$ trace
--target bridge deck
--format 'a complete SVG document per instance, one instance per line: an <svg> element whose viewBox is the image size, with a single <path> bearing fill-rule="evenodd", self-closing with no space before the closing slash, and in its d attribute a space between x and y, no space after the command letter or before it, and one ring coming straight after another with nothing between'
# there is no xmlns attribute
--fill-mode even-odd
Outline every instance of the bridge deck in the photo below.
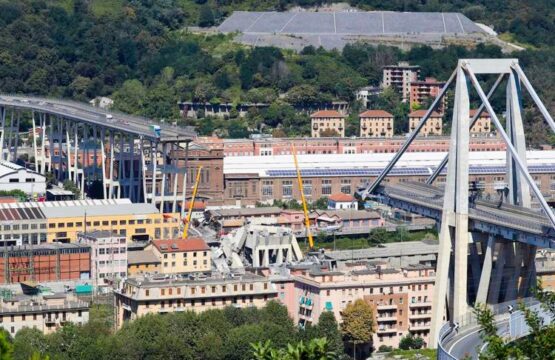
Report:
<svg viewBox="0 0 555 360"><path fill-rule="evenodd" d="M109 129L144 137L145 139L164 142L192 140L196 135L194 131L190 129L159 123L149 119L94 107L87 104L71 101L45 98L11 95L0 95L0 107L10 107L27 110L32 110L46 113L102 127ZM160 125L161 131L161 136L157 139L150 125ZM107 119L107 114L113 115L111 119Z"/></svg>
<svg viewBox="0 0 555 360"><path fill-rule="evenodd" d="M549 237L555 240L554 236L555 232L546 216L540 212L535 210L491 201L478 200L473 208L469 208L469 219L489 224L496 225L515 230L523 233L537 235L544 237ZM434 186L421 183L415 183L407 182L402 184L390 185L385 185L378 188L376 193L382 196L404 202L434 211L437 215L437 221L440 218L443 206L443 194L444 190Z"/></svg>

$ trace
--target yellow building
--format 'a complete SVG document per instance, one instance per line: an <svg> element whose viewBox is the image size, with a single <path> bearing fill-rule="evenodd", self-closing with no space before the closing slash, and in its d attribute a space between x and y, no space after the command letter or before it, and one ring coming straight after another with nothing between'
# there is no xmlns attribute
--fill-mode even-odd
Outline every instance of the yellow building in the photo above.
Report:
<svg viewBox="0 0 555 360"><path fill-rule="evenodd" d="M157 239L173 237L179 233L179 213L163 214L152 204L140 203L133 203L128 199L113 199L111 200L93 200L49 202L43 204L40 209L44 214L47 224L47 242L55 241L68 242L76 241L78 233L95 230L105 230L117 233L126 237L127 241Z"/></svg>
<svg viewBox="0 0 555 360"><path fill-rule="evenodd" d="M478 118L476 122L471 128L470 132L476 134L486 134L491 132L491 118L488 112L484 111L483 111ZM470 109L469 115L470 119L471 119L476 115L477 111L476 109Z"/></svg>
<svg viewBox="0 0 555 360"><path fill-rule="evenodd" d="M438 135L442 135L442 115L434 111L424 125L420 131L418 135L421 136ZM417 110L409 113L409 132L413 131L419 123L426 112L426 110Z"/></svg>
<svg viewBox="0 0 555 360"><path fill-rule="evenodd" d="M190 238L186 239L162 240L153 240L144 250L152 250L155 255L160 259L160 271L165 274L174 273L201 272L211 270L211 251L203 239L199 238Z"/></svg>
<svg viewBox="0 0 555 360"><path fill-rule="evenodd" d="M394 116L390 113L386 111L382 110L368 110L360 114L359 113L360 125L360 137L392 137L394 132Z"/></svg>

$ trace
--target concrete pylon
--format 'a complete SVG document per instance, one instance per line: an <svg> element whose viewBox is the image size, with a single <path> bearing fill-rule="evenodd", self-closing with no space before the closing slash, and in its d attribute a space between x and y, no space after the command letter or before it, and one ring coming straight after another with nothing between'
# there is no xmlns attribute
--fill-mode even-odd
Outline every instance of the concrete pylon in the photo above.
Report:
<svg viewBox="0 0 555 360"><path fill-rule="evenodd" d="M470 133L469 128L469 96L466 75L459 61L456 79L456 84L448 168L446 180L444 201L439 239L440 243L436 276L436 285L434 289L431 339L436 338L439 330L443 323L447 293L447 288L450 266L454 267L453 295L449 305L451 309L450 313L455 320L461 319L468 312L467 289L468 247L469 242L468 223L469 174L468 163ZM451 264L451 250L453 250L453 264Z"/></svg>

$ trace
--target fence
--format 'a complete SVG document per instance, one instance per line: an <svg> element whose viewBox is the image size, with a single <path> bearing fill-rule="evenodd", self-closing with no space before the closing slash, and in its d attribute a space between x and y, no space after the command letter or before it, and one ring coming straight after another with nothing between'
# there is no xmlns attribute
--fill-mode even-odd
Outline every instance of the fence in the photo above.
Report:
<svg viewBox="0 0 555 360"><path fill-rule="evenodd" d="M511 339L515 339L520 338L526 336L530 334L530 328L526 322L525 315L523 311L519 310L512 313L510 317L509 324L510 324L509 329ZM539 316L542 321L543 326L548 325L553 321L551 314L546 311L540 304L536 304L529 307L529 310L533 311Z"/></svg>
<svg viewBox="0 0 555 360"><path fill-rule="evenodd" d="M457 360L455 357L448 353L448 351L443 347L443 343L447 337L452 334L453 330L453 328L450 323L445 323L440 330L439 335L438 347L437 352L437 359L440 360Z"/></svg>

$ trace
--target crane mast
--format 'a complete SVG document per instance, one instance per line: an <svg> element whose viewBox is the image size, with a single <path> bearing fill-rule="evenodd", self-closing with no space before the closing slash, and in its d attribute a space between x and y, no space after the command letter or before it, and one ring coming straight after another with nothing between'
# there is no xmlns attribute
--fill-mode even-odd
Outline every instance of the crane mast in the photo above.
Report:
<svg viewBox="0 0 555 360"><path fill-rule="evenodd" d="M185 220L185 224L183 232L183 239L187 239L189 227L190 227L190 223L193 209L196 197L201 174L202 166L199 166L198 168L194 186L191 200L189 206L188 212L186 217ZM185 189L182 190L185 191Z"/></svg>
<svg viewBox="0 0 555 360"><path fill-rule="evenodd" d="M298 165L297 155L296 154L296 150L294 144L291 144L291 148L294 160L296 170L298 185L300 190L302 205L303 206L304 218L310 250L314 249L314 243L312 233L310 227L310 222L307 204L305 198L302 180L300 169Z"/></svg>

